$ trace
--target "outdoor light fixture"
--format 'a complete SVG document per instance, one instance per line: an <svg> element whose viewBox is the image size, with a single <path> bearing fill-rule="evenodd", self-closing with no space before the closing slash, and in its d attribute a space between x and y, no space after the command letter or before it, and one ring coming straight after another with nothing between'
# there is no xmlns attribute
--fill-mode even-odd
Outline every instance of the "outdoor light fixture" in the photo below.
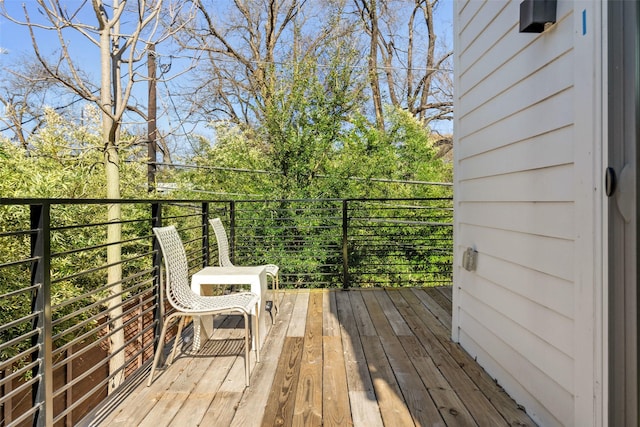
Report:
<svg viewBox="0 0 640 427"><path fill-rule="evenodd" d="M556 14L557 0L524 0L520 5L520 22L519 31L526 33L540 33L544 31L547 24L552 24L556 22Z"/></svg>
<svg viewBox="0 0 640 427"><path fill-rule="evenodd" d="M477 267L477 263L478 253L476 249L471 247L468 247L463 254L463 259L462 264L463 268L469 271L475 271Z"/></svg>

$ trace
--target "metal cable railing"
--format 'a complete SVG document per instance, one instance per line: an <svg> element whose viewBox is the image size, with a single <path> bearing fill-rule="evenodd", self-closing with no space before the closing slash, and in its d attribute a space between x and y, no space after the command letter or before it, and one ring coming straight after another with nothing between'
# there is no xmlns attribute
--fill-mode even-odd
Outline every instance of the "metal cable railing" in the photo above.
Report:
<svg viewBox="0 0 640 427"><path fill-rule="evenodd" d="M183 238L192 272L217 262L216 244L207 219L221 216L228 232L233 262L239 265L279 264L282 287L324 287L423 286L451 284L452 264L452 199L257 200L247 201L183 200L61 200L46 199L16 200L0 199L0 396L0 427L23 425L72 425L107 397L110 387L144 369L153 355L159 324L168 309L159 286L160 258L150 229L154 226L176 224ZM120 238L112 243L107 240L107 206L120 203ZM108 249L118 246L120 256L114 261L107 257ZM109 268L121 271L118 279L109 281Z"/></svg>

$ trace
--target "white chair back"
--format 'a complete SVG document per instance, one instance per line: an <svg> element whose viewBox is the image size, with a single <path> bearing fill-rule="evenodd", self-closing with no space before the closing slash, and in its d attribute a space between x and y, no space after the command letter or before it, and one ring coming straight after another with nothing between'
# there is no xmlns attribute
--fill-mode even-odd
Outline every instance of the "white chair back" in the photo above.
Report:
<svg viewBox="0 0 640 427"><path fill-rule="evenodd" d="M223 224L220 218L214 218L209 220L212 226L216 237L218 249L219 259L219 265L224 267L233 265L230 259L230 249L228 240L226 232Z"/></svg>
<svg viewBox="0 0 640 427"><path fill-rule="evenodd" d="M190 287L188 265L186 253L181 239L175 226L152 228L157 238L163 255L165 275L166 293L168 299L171 305L175 308L182 311L187 311L194 308L195 299L195 295Z"/></svg>

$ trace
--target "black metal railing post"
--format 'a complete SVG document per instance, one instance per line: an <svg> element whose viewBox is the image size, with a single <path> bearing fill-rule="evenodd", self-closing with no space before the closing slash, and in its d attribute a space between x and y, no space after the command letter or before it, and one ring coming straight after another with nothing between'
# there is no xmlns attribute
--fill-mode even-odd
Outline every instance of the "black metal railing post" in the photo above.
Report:
<svg viewBox="0 0 640 427"><path fill-rule="evenodd" d="M210 265L209 236L209 225L208 221L209 217L209 202L203 202L201 216L202 214L202 268L206 267Z"/></svg>
<svg viewBox="0 0 640 427"><path fill-rule="evenodd" d="M343 269L343 289L348 290L350 286L349 277L349 267L348 244L348 200L344 199L342 202L342 247Z"/></svg>
<svg viewBox="0 0 640 427"><path fill-rule="evenodd" d="M31 284L36 290L32 297L32 313L38 313L33 322L33 328L39 332L32 337L33 345L38 348L37 359L39 363L34 369L33 375L38 378L33 387L33 407L37 408L37 414L33 419L34 426L53 426L53 363L51 285L50 268L51 254L50 217L51 205L47 202L35 205L30 205L31 237L31 255L33 259L31 274Z"/></svg>
<svg viewBox="0 0 640 427"><path fill-rule="evenodd" d="M235 201L230 201L230 214L229 212L230 218L229 217L230 225L230 232L229 241L230 249L229 247L230 253L230 258L232 263L236 262L235 258L236 250L236 208Z"/></svg>
<svg viewBox="0 0 640 427"><path fill-rule="evenodd" d="M154 354L159 344L158 339L161 332L161 328L164 317L164 312L162 278L162 258L159 243L154 233L152 231L152 247L153 253L152 264L154 272L153 277L153 290L155 303L153 313L153 318L155 323L154 340ZM157 202L151 203L151 227L162 227L162 204Z"/></svg>

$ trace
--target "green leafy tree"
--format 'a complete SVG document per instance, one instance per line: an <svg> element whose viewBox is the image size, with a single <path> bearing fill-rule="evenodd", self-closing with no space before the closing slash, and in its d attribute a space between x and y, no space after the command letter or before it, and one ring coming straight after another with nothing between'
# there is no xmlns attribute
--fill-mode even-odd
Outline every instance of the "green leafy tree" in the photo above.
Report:
<svg viewBox="0 0 640 427"><path fill-rule="evenodd" d="M355 113L349 118L349 122L334 145L336 153L327 172L331 182L328 186L328 194L333 197L450 197L450 191L445 187L416 184L420 182L431 182L446 183L452 181L452 164L438 155L437 140L423 122L407 111L394 106L386 106L384 120L388 127L381 130L360 113Z"/></svg>
<svg viewBox="0 0 640 427"><path fill-rule="evenodd" d="M180 173L176 173L169 175L165 178L178 184L179 193L188 198L199 197L228 199L266 197L274 193L273 174L267 171L270 167L270 161L266 146L255 134L250 128L240 126L228 121L219 121L212 124L215 134L215 141L210 141L202 136L198 138L198 146L193 156L188 158L185 162L196 167L186 169Z"/></svg>
<svg viewBox="0 0 640 427"><path fill-rule="evenodd" d="M278 185L281 198L317 198L328 197L332 192L318 178L326 176L329 167L339 148L335 143L341 139L347 127L349 116L358 110L361 99L361 76L350 66L348 58L352 57L357 53L338 42L328 56L329 60L321 69L314 58L307 58L292 67L281 69L278 81L284 82L274 94L271 106L267 109L261 131L268 144L272 167L280 173ZM347 58L346 62L340 59Z"/></svg>
<svg viewBox="0 0 640 427"><path fill-rule="evenodd" d="M94 107L88 107L82 112L83 122L69 121L51 109L45 110L43 126L30 136L26 145L0 138L0 194L8 198L105 198L99 111ZM97 271L66 280L79 271L88 270L107 263L104 251L87 250L52 259L51 272L54 282L52 286L52 304L55 318L62 318L85 304L92 304L95 300L86 301L77 297L104 284L106 279ZM106 240L106 233L97 232L95 227L56 231L52 236L52 253L61 253L71 249L86 248L102 245ZM106 221L106 212L99 205L57 205L52 213L57 225L89 224ZM25 287L30 281L30 265L26 263L0 269L0 294L9 294ZM25 235L12 236L7 234L0 238L1 253L0 264L29 258L30 238ZM0 209L0 233L29 229L29 208L4 205ZM144 182L147 173L143 161L120 163L121 175L127 196L136 197L137 185ZM30 314L29 294L16 292L0 313L0 323L5 324ZM122 147L123 159L142 158L133 136L124 136L130 143ZM56 324L56 334L89 317L92 311L82 311L81 315ZM1 342L7 342L30 327L27 322L2 332ZM24 347L17 345L2 350L0 357L4 359L17 355ZM60 346L85 330L81 328L62 335L55 344ZM91 298L104 298L103 294ZM125 247L125 254L132 249Z"/></svg>

